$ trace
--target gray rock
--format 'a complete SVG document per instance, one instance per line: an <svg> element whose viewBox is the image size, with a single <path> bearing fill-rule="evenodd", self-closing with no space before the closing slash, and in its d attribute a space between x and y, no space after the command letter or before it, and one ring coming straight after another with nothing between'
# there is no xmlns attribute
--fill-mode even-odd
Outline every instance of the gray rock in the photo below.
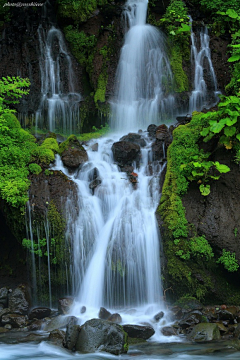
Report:
<svg viewBox="0 0 240 360"><path fill-rule="evenodd" d="M64 347L63 346L63 342L65 338L65 332L61 330L56 329L56 330L51 331L49 335L48 340L49 341L55 345L60 346Z"/></svg>
<svg viewBox="0 0 240 360"><path fill-rule="evenodd" d="M122 321L121 315L117 313L115 313L109 316L111 317L108 318L108 322L109 321L116 323L121 323Z"/></svg>
<svg viewBox="0 0 240 360"><path fill-rule="evenodd" d="M9 296L9 307L12 313L18 313L23 315L27 315L29 313L30 303L30 293L28 287L24 285L19 285Z"/></svg>
<svg viewBox="0 0 240 360"><path fill-rule="evenodd" d="M139 145L140 147L144 147L146 146L146 142L142 137L140 134L132 133L128 133L130 134L124 136L119 140L121 141L125 141L133 143Z"/></svg>
<svg viewBox="0 0 240 360"><path fill-rule="evenodd" d="M162 334L165 336L172 336L177 335L177 330L174 328L170 326L165 326L167 327L163 327L161 330Z"/></svg>
<svg viewBox="0 0 240 360"><path fill-rule="evenodd" d="M118 142L112 144L112 150L114 159L118 164L120 166L132 165L133 161L139 161L141 151L140 150L140 146L136 144L128 142L129 141L118 141Z"/></svg>
<svg viewBox="0 0 240 360"><path fill-rule="evenodd" d="M42 319L46 317L49 317L51 313L51 309L50 308L42 307L37 307L39 308L35 308L31 310L28 316L30 320L35 319Z"/></svg>
<svg viewBox="0 0 240 360"><path fill-rule="evenodd" d="M111 314L108 310L103 307L101 307L99 311L98 317L101 319L106 320L111 316Z"/></svg>
<svg viewBox="0 0 240 360"><path fill-rule="evenodd" d="M128 349L127 336L123 329L120 325L109 322L105 320L97 319L93 319L86 322L82 327L77 340L76 345L76 351L84 352L86 353L99 351L103 351L118 355L122 353L126 353Z"/></svg>
<svg viewBox="0 0 240 360"><path fill-rule="evenodd" d="M0 303L3 307L7 307L8 305L8 289L5 287L4 287L0 289Z"/></svg>
<svg viewBox="0 0 240 360"><path fill-rule="evenodd" d="M164 317L164 313L165 312L161 311L154 316L154 320L158 322L158 321Z"/></svg>
<svg viewBox="0 0 240 360"><path fill-rule="evenodd" d="M73 303L74 299L71 297L63 297L65 298L60 298L58 301L58 310L60 314L64 314L64 315L68 314Z"/></svg>
<svg viewBox="0 0 240 360"><path fill-rule="evenodd" d="M66 327L71 320L72 322L72 318L76 318L71 316L66 316L60 315L52 319L49 323L44 326L44 330L50 332L56 329L60 329Z"/></svg>
<svg viewBox="0 0 240 360"><path fill-rule="evenodd" d="M18 328L27 326L27 316L23 315L15 314L7 314L2 316L2 324L4 325L9 324L13 326L11 327Z"/></svg>
<svg viewBox="0 0 240 360"><path fill-rule="evenodd" d="M125 331L128 335L129 337L134 338L138 338L146 340L150 338L155 332L153 328L150 326L131 325L123 325L124 332Z"/></svg>
<svg viewBox="0 0 240 360"><path fill-rule="evenodd" d="M77 325L72 322L73 323L68 324L66 330L65 338L64 343L64 347L65 347L70 350L74 351L75 349L76 344L79 334L81 330L81 326Z"/></svg>
<svg viewBox="0 0 240 360"><path fill-rule="evenodd" d="M195 326L192 331L189 335L189 338L194 341L199 342L204 342L208 341L219 340L220 338L220 332L218 327L217 324L209 323L200 323Z"/></svg>

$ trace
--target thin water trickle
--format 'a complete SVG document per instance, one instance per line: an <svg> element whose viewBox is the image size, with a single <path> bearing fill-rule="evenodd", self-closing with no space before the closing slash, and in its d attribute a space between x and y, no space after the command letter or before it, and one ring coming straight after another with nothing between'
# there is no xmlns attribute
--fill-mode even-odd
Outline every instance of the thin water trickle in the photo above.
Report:
<svg viewBox="0 0 240 360"><path fill-rule="evenodd" d="M171 92L173 81L173 77L168 57L166 51L166 43L164 34L154 27L146 23L148 0L128 0L123 13L123 17L126 31L129 28L125 36L124 46L122 48L116 76L116 83L115 96L111 104L112 111L111 124L112 128L118 131L128 131L141 128L146 129L149 124L153 123L157 124L163 120L172 120L174 115L175 100Z"/></svg>
<svg viewBox="0 0 240 360"><path fill-rule="evenodd" d="M218 91L218 86L216 77L211 58L211 52L209 46L209 42L210 40L207 27L201 29L199 38L200 44L198 49L196 36L191 27L191 39L192 43L191 50L191 58L194 70L194 88L190 97L189 102L189 112L191 113L194 111L200 111L204 108L208 109L213 106L219 101L219 97L220 91ZM210 87L206 82L206 75L204 76L205 71L209 72L208 79L210 83ZM192 20L190 16L190 22L192 25Z"/></svg>
<svg viewBox="0 0 240 360"><path fill-rule="evenodd" d="M40 50L40 55L39 62L41 78L41 99L39 107L36 113L36 128L45 128L51 131L57 131L65 133L72 133L79 129L80 124L79 105L81 98L80 93L76 92L74 82L74 76L71 59L67 51L65 42L61 31L53 26L48 30L46 30L40 25L38 29L38 33Z"/></svg>

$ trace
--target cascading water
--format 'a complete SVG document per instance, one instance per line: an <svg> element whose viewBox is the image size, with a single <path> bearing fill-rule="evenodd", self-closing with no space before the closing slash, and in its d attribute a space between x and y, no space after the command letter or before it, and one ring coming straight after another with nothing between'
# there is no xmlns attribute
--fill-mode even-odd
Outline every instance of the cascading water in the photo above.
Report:
<svg viewBox="0 0 240 360"><path fill-rule="evenodd" d="M72 133L80 129L79 104L81 99L81 95L75 91L74 82L74 76L71 59L67 51L63 36L60 30L53 26L47 31L40 25L38 29L38 33L40 48L40 57L39 61L41 77L41 101L38 109L36 113L36 128L45 128L51 131L57 131L65 133Z"/></svg>
<svg viewBox="0 0 240 360"><path fill-rule="evenodd" d="M123 14L126 30L128 26L130 30L126 33L124 45L122 49L116 76L116 84L115 97L111 104L112 110L111 127L118 131L124 130L129 131L138 128L145 128L152 123L156 124L163 120L173 120L175 103L173 95L171 95L171 89L173 81L173 77L168 57L166 51L165 37L159 30L152 26L146 24L148 0L128 0Z"/></svg>
<svg viewBox="0 0 240 360"><path fill-rule="evenodd" d="M204 108L209 108L215 105L219 100L218 94L221 94L218 90L217 80L211 59L211 54L209 46L209 40L210 40L207 27L202 28L200 32L200 48L198 52L196 37L191 26L191 39L192 43L191 50L191 57L194 70L194 88L190 97L189 104L189 112L191 113L194 111L200 111ZM206 70L208 73L208 77L210 81L210 87L206 82L206 77L204 77L204 73ZM192 20L190 17L190 21L192 24Z"/></svg>

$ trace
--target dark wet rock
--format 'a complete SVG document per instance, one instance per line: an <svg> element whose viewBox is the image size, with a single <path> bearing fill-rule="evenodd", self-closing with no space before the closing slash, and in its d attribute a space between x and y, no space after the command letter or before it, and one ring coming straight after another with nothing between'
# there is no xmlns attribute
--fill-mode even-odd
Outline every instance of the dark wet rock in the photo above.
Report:
<svg viewBox="0 0 240 360"><path fill-rule="evenodd" d="M12 313L11 312L11 310L9 308L5 308L1 310L0 313L0 322L1 324L2 316Z"/></svg>
<svg viewBox="0 0 240 360"><path fill-rule="evenodd" d="M164 313L165 312L161 311L154 316L154 320L158 322L158 321L164 317Z"/></svg>
<svg viewBox="0 0 240 360"><path fill-rule="evenodd" d="M125 141L118 141L112 145L112 150L114 159L118 164L121 168L121 166L132 165L133 161L138 161L140 157L140 146L136 144Z"/></svg>
<svg viewBox="0 0 240 360"><path fill-rule="evenodd" d="M68 314L73 303L74 299L71 297L63 297L65 298L60 298L58 301L58 308L59 314L64 314L64 315Z"/></svg>
<svg viewBox="0 0 240 360"><path fill-rule="evenodd" d="M216 322L217 325L219 329L220 333L220 334L225 333L229 332L228 331L228 328L221 322Z"/></svg>
<svg viewBox="0 0 240 360"><path fill-rule="evenodd" d="M86 312L86 306L82 306L80 310L81 315L82 314Z"/></svg>
<svg viewBox="0 0 240 360"><path fill-rule="evenodd" d="M7 314L2 316L2 320L1 321L3 325L9 324L13 326L14 328L18 328L27 326L27 316L23 315L15 314Z"/></svg>
<svg viewBox="0 0 240 360"><path fill-rule="evenodd" d="M42 329L42 326L43 328L46 324L46 321L41 320L37 320L33 322L28 326L28 330L31 331L37 331ZM50 318L49 321L47 322L50 322Z"/></svg>
<svg viewBox="0 0 240 360"><path fill-rule="evenodd" d="M126 135L121 138L120 137L120 141L125 141L139 145L140 147L144 147L146 146L146 142L142 137L140 134L132 133L128 133L130 134Z"/></svg>
<svg viewBox="0 0 240 360"><path fill-rule="evenodd" d="M92 151L97 152L98 151L98 147L99 147L98 143L96 143L92 145L91 148Z"/></svg>
<svg viewBox="0 0 240 360"><path fill-rule="evenodd" d="M29 320L38 319L42 319L46 317L49 317L51 313L51 309L50 308L42 307L37 307L39 308L35 308L31 310L28 316L29 318Z"/></svg>
<svg viewBox="0 0 240 360"><path fill-rule="evenodd" d="M240 339L240 325L239 323L235 329L234 334L234 336L235 338Z"/></svg>
<svg viewBox="0 0 240 360"><path fill-rule="evenodd" d="M115 323L121 323L122 321L121 315L117 313L113 313L115 314L111 314L107 320Z"/></svg>
<svg viewBox="0 0 240 360"><path fill-rule="evenodd" d="M29 288L25 285L20 285L10 294L9 295L9 307L12 312L24 315L27 315L29 312L30 304L31 304Z"/></svg>
<svg viewBox="0 0 240 360"><path fill-rule="evenodd" d="M21 338L18 338L18 342L21 343L30 343L28 342L40 343L40 342L48 340L48 334L44 333L39 334L33 333L31 333Z"/></svg>
<svg viewBox="0 0 240 360"><path fill-rule="evenodd" d="M101 307L99 311L98 317L101 319L106 320L111 316L111 314L108 310L103 307Z"/></svg>
<svg viewBox="0 0 240 360"><path fill-rule="evenodd" d="M58 329L65 328L70 321L72 321L72 318L76 318L71 316L66 316L60 315L52 319L49 323L44 326L44 330L49 332L53 330Z"/></svg>
<svg viewBox="0 0 240 360"><path fill-rule="evenodd" d="M126 166L122 166L121 169L122 172L126 172L128 176L133 172L134 168L133 166L125 165Z"/></svg>
<svg viewBox="0 0 240 360"><path fill-rule="evenodd" d="M12 329L12 325L10 324L6 324L4 327L5 329L10 330Z"/></svg>
<svg viewBox="0 0 240 360"><path fill-rule="evenodd" d="M120 325L109 322L105 320L99 319L93 319L86 322L82 327L77 340L76 345L76 351L84 352L89 353L99 351L103 351L118 355L122 353L126 353L128 349L128 345L126 342L126 335Z"/></svg>
<svg viewBox="0 0 240 360"><path fill-rule="evenodd" d="M79 333L81 329L81 326L77 325L77 318L76 320L72 319L69 323L66 328L66 332L64 342L64 347L65 347L70 350L75 350L75 346L78 338Z"/></svg>
<svg viewBox="0 0 240 360"><path fill-rule="evenodd" d="M197 342L204 342L208 341L219 340L221 336L220 337L220 332L218 327L217 324L207 323L200 323L195 326L189 335L189 338L194 341Z"/></svg>
<svg viewBox="0 0 240 360"><path fill-rule="evenodd" d="M4 327L0 327L0 334L3 333L5 333L9 331L9 330Z"/></svg>
<svg viewBox="0 0 240 360"><path fill-rule="evenodd" d="M166 155L166 151L164 143L165 142L157 139L152 143L152 152L153 160L162 160L164 159Z"/></svg>
<svg viewBox="0 0 240 360"><path fill-rule="evenodd" d="M197 300L193 298L191 299L187 298L182 298L177 302L177 306L183 310L183 311L188 312L192 311L193 310L197 310L201 311L203 309L203 305Z"/></svg>
<svg viewBox="0 0 240 360"><path fill-rule="evenodd" d="M75 169L79 167L81 165L88 160L88 156L86 151L82 145L80 143L76 137L76 136L72 135L64 142L61 145L60 151L64 150L63 151L61 155L61 159L62 159L64 165L70 169Z"/></svg>
<svg viewBox="0 0 240 360"><path fill-rule="evenodd" d="M8 305L8 289L5 287L4 287L0 289L0 305L4 306L2 307L7 307Z"/></svg>
<svg viewBox="0 0 240 360"><path fill-rule="evenodd" d="M165 336L172 336L177 335L177 330L174 328L170 326L165 326L167 327L163 327L161 330L162 334Z"/></svg>
<svg viewBox="0 0 240 360"><path fill-rule="evenodd" d="M125 331L128 335L129 337L136 338L140 338L146 340L150 338L155 332L153 328L150 326L131 325L123 325L124 332Z"/></svg>
<svg viewBox="0 0 240 360"><path fill-rule="evenodd" d="M65 338L65 332L61 330L57 330L59 329L51 331L49 335L48 340L49 341L55 345L59 346L63 346L63 342Z"/></svg>
<svg viewBox="0 0 240 360"><path fill-rule="evenodd" d="M169 143L171 143L171 137L168 127L164 124L161 125L156 128L156 139Z"/></svg>
<svg viewBox="0 0 240 360"><path fill-rule="evenodd" d="M202 313L200 311L196 310L186 314L179 322L179 326L183 329L185 329L189 327L191 327L201 322L202 318Z"/></svg>
<svg viewBox="0 0 240 360"><path fill-rule="evenodd" d="M230 322L233 322L234 318L235 318L233 314L230 312L226 310L220 310L216 312L219 320L226 320Z"/></svg>
<svg viewBox="0 0 240 360"><path fill-rule="evenodd" d="M94 192L94 191L102 182L102 180L98 178L98 179L93 180L89 185L89 189L92 190L93 194Z"/></svg>
<svg viewBox="0 0 240 360"><path fill-rule="evenodd" d="M152 125L149 125L147 129L149 136L149 137L154 138L156 137L156 132L157 126L154 124L150 124Z"/></svg>

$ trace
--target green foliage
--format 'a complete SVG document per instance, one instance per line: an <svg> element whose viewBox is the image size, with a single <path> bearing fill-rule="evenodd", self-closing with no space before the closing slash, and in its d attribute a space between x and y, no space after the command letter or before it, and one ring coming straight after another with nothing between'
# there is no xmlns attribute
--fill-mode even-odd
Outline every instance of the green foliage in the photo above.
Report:
<svg viewBox="0 0 240 360"><path fill-rule="evenodd" d="M108 124L105 126L101 126L100 130L95 127L91 128L93 129L93 132L89 133L84 133L79 136L78 135L78 140L81 141L88 141L92 139L96 139L105 135L110 131L109 125Z"/></svg>
<svg viewBox="0 0 240 360"><path fill-rule="evenodd" d="M224 267L224 268L230 272L234 272L238 270L239 266L238 262L235 256L235 253L231 253L230 251L225 251L227 250L223 249L221 257L217 260L217 263L221 263Z"/></svg>
<svg viewBox="0 0 240 360"><path fill-rule="evenodd" d="M92 65L93 55L95 51L95 48L97 40L95 36L93 35L88 35L83 31L79 31L76 26L75 28L71 25L70 25L64 28L64 30L65 36L70 45L73 54L81 65L85 66L89 69L91 69Z"/></svg>
<svg viewBox="0 0 240 360"><path fill-rule="evenodd" d="M38 175L42 172L42 168L37 164L36 163L32 163L30 164L29 165L29 169L31 173Z"/></svg>
<svg viewBox="0 0 240 360"><path fill-rule="evenodd" d="M165 15L161 18L160 23L167 32L170 37L173 41L181 44L189 38L191 27L190 29L188 11L183 1L179 0L171 0L170 4L167 8Z"/></svg>
<svg viewBox="0 0 240 360"><path fill-rule="evenodd" d="M96 93L95 91L94 100L97 105L97 103L98 101L103 102L105 102L105 96L107 83L108 77L106 74L102 73L101 73L98 78L98 85Z"/></svg>
<svg viewBox="0 0 240 360"><path fill-rule="evenodd" d="M109 4L112 1L106 0L58 0L57 2L59 7L58 9L58 13L61 17L68 18L74 20L75 24L86 21L92 14L96 9L97 7Z"/></svg>
<svg viewBox="0 0 240 360"><path fill-rule="evenodd" d="M201 116L201 119L207 120L207 126L204 126L200 134L204 137L203 141L206 142L213 138L216 134L219 138L219 142L224 145L226 149L239 148L240 135L239 122L240 117L239 113L240 107L240 96L221 96L221 101L218 105L218 110L214 112L209 112ZM220 172L225 172L229 171L227 167L216 163L216 169Z"/></svg>
<svg viewBox="0 0 240 360"><path fill-rule="evenodd" d="M28 199L27 191L30 184L28 177L29 172L27 166L31 161L31 153L36 146L35 142L35 138L26 131L21 128L17 119L14 115L14 110L9 109L8 106L12 103L18 103L21 96L28 93L28 89L26 89L30 84L28 79L22 79L18 77L7 77L0 80L0 162L0 196L10 204L16 207L20 207L24 205Z"/></svg>
<svg viewBox="0 0 240 360"><path fill-rule="evenodd" d="M171 66L174 76L174 86L173 90L177 92L181 92L188 91L189 89L188 77L187 76L183 69L182 62L182 49L177 45L175 45L171 47L170 54L170 62Z"/></svg>

